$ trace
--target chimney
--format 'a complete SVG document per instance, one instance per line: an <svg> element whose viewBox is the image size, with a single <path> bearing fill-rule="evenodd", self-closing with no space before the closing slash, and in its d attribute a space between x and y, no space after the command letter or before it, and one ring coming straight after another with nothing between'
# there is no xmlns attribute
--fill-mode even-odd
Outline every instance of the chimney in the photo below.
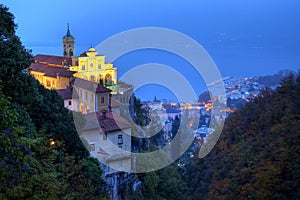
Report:
<svg viewBox="0 0 300 200"><path fill-rule="evenodd" d="M104 110L100 111L102 112L102 118L105 119L106 119L106 110Z"/></svg>

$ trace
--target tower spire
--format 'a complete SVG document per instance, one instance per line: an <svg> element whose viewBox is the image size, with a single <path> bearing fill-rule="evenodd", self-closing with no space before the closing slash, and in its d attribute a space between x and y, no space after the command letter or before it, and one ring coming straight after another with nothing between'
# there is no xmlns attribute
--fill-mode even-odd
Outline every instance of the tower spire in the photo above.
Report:
<svg viewBox="0 0 300 200"><path fill-rule="evenodd" d="M69 37L71 36L70 32L69 23L67 23L67 31L66 36Z"/></svg>
<svg viewBox="0 0 300 200"><path fill-rule="evenodd" d="M75 38L71 35L70 31L70 27L68 22L67 24L67 30L66 34L63 38L63 55L69 57L75 56L74 55L74 46Z"/></svg>

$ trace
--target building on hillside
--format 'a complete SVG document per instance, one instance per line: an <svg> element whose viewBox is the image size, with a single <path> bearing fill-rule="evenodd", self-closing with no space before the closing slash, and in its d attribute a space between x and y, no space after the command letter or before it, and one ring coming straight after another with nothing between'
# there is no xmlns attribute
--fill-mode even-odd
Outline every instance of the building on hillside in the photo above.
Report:
<svg viewBox="0 0 300 200"><path fill-rule="evenodd" d="M118 169L126 172L130 172L132 171L131 167L133 166L131 154L131 125L127 120L120 116L120 102L112 98L111 90L98 83L93 82L78 78L77 78L72 81L72 87L56 91L64 98L65 107L69 107L70 110L78 111L82 113L85 119L85 125L80 136L83 139L89 144L88 148L92 156L98 159L101 163L105 163L104 169L106 174L116 173L117 171L113 169Z"/></svg>
<svg viewBox="0 0 300 200"><path fill-rule="evenodd" d="M111 93L115 99L119 101L124 108L123 110L127 110L128 105L132 105L131 97L134 89L133 86L125 83L118 83L117 76L117 68L111 63L106 63L105 56L101 55L93 48L90 49L79 56L75 56L75 38L71 34L68 26L66 35L63 38L63 42L64 56L43 55L39 54L34 57L34 62L30 66L28 70L31 75L35 77L38 81L48 89L62 90L71 87L72 81L76 78L84 79L92 82L99 83L111 90ZM67 108L72 108L68 104Z"/></svg>
<svg viewBox="0 0 300 200"><path fill-rule="evenodd" d="M61 89L57 90L57 93L61 96L64 101L64 107L68 108L68 109L73 111L74 110L78 107L78 101L75 101L75 97L73 100L73 88L67 88L65 89Z"/></svg>
<svg viewBox="0 0 300 200"><path fill-rule="evenodd" d="M82 113L86 122L83 130L79 133L81 138L87 145L91 156L96 158L103 163L102 167L105 173L105 179L110 186L115 192L120 185L124 185L124 181L131 177L129 172L134 171L135 164L132 157L131 150L131 125L127 120L120 116L130 109L133 110L133 98L131 98L133 91L133 86L122 82L119 84L117 80L117 69L110 63L105 63L105 56L99 54L93 47L79 56L75 56L75 38L71 35L69 25L68 25L66 34L63 38L63 56L41 55L41 54L34 56L34 61L28 69L29 73L48 89L55 89L64 101L64 106L70 110L77 111ZM111 199L119 199L118 194L109 189Z"/></svg>
<svg viewBox="0 0 300 200"><path fill-rule="evenodd" d="M85 115L86 123L85 127L83 129L81 137L89 144L89 149L92 156L98 159L101 163L105 163L104 170L106 175L120 171L130 172L134 170L132 161L131 146L131 124L126 120L115 113L103 110L102 112L92 113Z"/></svg>
<svg viewBox="0 0 300 200"><path fill-rule="evenodd" d="M68 67L68 66L72 64L72 59L68 57L45 55L37 54L39 55L34 56L34 61L30 66L28 70L30 74L40 82L45 88L50 89L64 89L70 87L70 84L74 77L75 72L70 71Z"/></svg>
<svg viewBox="0 0 300 200"><path fill-rule="evenodd" d="M109 111L107 110L111 110L111 90L105 87L101 84L93 82L78 78L76 78L72 83L73 90L78 94L78 99L74 97L74 100L78 101L78 107L73 110L78 111L84 114L86 114L92 112L96 112L104 110Z"/></svg>
<svg viewBox="0 0 300 200"><path fill-rule="evenodd" d="M116 114L120 115L121 111L120 108L122 104L121 103L121 102L114 98L111 98L111 108L112 112L116 113Z"/></svg>

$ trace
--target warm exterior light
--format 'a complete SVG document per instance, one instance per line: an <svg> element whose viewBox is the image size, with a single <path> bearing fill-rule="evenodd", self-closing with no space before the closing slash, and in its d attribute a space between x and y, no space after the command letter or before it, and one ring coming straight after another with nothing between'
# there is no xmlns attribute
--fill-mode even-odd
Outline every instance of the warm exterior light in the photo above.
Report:
<svg viewBox="0 0 300 200"><path fill-rule="evenodd" d="M50 146L54 146L56 143L53 138L50 138Z"/></svg>

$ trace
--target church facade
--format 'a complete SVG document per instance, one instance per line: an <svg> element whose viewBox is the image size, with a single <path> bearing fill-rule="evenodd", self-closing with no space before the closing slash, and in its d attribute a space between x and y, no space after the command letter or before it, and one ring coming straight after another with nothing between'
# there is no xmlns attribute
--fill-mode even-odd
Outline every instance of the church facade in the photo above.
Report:
<svg viewBox="0 0 300 200"><path fill-rule="evenodd" d="M73 76L79 78L102 84L116 92L117 78L117 68L114 67L112 63L106 63L105 60L105 56L98 55L98 53L94 48L90 48L87 52L85 52L78 57L74 58L73 59L76 64L75 66L70 66L70 71L76 72Z"/></svg>

